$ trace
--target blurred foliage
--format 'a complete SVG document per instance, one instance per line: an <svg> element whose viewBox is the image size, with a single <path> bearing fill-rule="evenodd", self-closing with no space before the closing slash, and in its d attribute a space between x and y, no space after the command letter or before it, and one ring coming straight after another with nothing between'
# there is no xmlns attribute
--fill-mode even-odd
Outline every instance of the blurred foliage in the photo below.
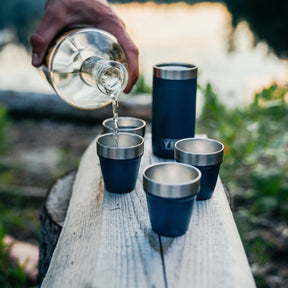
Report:
<svg viewBox="0 0 288 288"><path fill-rule="evenodd" d="M221 2L226 5L232 15L232 24L235 29L240 21L247 21L255 37L255 42L265 41L278 57L284 58L288 57L288 0L275 0L272 4L267 0L224 0L220 1L212 0L208 1L196 0L187 0L186 3L191 4L195 4L201 2L208 2L217 3ZM10 29L15 33L16 39L19 43L23 44L29 48L29 38L31 34L36 28L36 24L42 16L44 9L44 4L45 0L2 0L0 7L0 29ZM155 0L154 3L171 3L180 2L180 0ZM111 0L110 3L128 3L133 2L130 0ZM148 2L147 0L138 0L137 2L143 3Z"/></svg>
<svg viewBox="0 0 288 288"><path fill-rule="evenodd" d="M225 147L225 156L221 172L224 182L227 183L233 193L249 200L250 212L282 217L288 216L288 175L287 171L288 155L288 109L287 101L288 87L284 87L274 84L270 87L255 95L253 103L244 108L228 110L218 99L210 84L203 88L199 87L204 96L205 100L201 116L198 120L197 126L200 133L207 133L209 137L218 139L224 143Z"/></svg>
<svg viewBox="0 0 288 288"><path fill-rule="evenodd" d="M16 263L15 262L12 266L11 264L11 260L9 256L9 252L11 248L11 246L4 243L4 238L5 234L1 226L0 227L0 287L3 288L21 288L30 287L26 285L27 281L23 268L21 267Z"/></svg>
<svg viewBox="0 0 288 288"><path fill-rule="evenodd" d="M55 170L55 172L53 176L53 179L57 179L62 176L66 174L67 172L68 171L76 169L79 165L81 158L80 156L75 153L71 153L71 149L67 148L59 148L58 151L58 161L57 166ZM51 178L50 181L51 183Z"/></svg>
<svg viewBox="0 0 288 288"><path fill-rule="evenodd" d="M0 288L20 288L31 287L30 282L27 278L24 271L24 267L20 266L16 261L11 259L9 255L12 246L4 243L4 237L6 233L3 231L9 231L9 235L21 235L27 239L31 240L35 240L39 238L39 234L37 233L39 229L38 212L35 212L31 207L32 202L27 200L20 197L9 195L4 196L1 192L0 197L0 276ZM0 106L0 155L6 151L7 145L7 132L9 121L6 108ZM14 175L7 171L5 163L0 162L0 183L3 184L3 182L14 183L15 179Z"/></svg>
<svg viewBox="0 0 288 288"><path fill-rule="evenodd" d="M224 154L224 160L220 172L222 180L228 187L233 197L234 207L234 216L250 262L252 266L257 287L269 287L267 275L261 267L268 264L276 270L278 265L288 265L285 261L287 253L280 250L283 244L279 244L279 231L273 236L273 229L287 225L288 209L288 108L287 100L288 94L288 86L279 86L275 84L255 95L253 103L244 108L228 110L218 99L210 84L199 88L205 99L202 113L197 123L197 133L206 133L208 137L217 139L224 143L225 147Z"/></svg>
<svg viewBox="0 0 288 288"><path fill-rule="evenodd" d="M7 143L6 142L6 137L8 124L7 111L6 107L2 106L0 106L0 155L5 151ZM1 168L1 164L0 166Z"/></svg>
<svg viewBox="0 0 288 288"><path fill-rule="evenodd" d="M44 10L44 6L45 0L1 0L0 9L0 29L7 29L11 31L15 34L16 38L19 43L23 44L27 47L29 47L29 39L36 26L36 24L42 16Z"/></svg>
<svg viewBox="0 0 288 288"><path fill-rule="evenodd" d="M23 223L25 219L14 214L11 209L7 206L3 204L2 199L0 199L0 209L1 213L0 218L0 287L7 288L22 288L29 287L27 283L28 283L24 270L17 262L11 260L10 256L11 245L5 245L4 240L5 233L3 227L8 226L13 227L14 231L17 230L16 234L19 233L18 227L23 229L23 225L27 226L27 222ZM3 150L5 150L7 126L8 121L5 108L0 107L0 154L3 154ZM1 178L3 177L2 170L4 166L1 162L0 165ZM13 176L9 175L4 177L9 179ZM7 196L7 200L11 201L11 196ZM1 181L2 184L2 178ZM18 220L21 219L21 221Z"/></svg>
<svg viewBox="0 0 288 288"><path fill-rule="evenodd" d="M133 88L133 89L131 93L133 95L145 93L150 94L152 90L151 86L150 86L145 82L144 75L142 74L140 74L138 79L136 83Z"/></svg>
<svg viewBox="0 0 288 288"><path fill-rule="evenodd" d="M6 193L2 191L0 195L0 226L4 229L6 233L10 235L16 239L22 241L28 241L36 245L38 244L40 235L39 210L41 206L42 200L40 199L36 199L24 197L19 193Z"/></svg>
<svg viewBox="0 0 288 288"><path fill-rule="evenodd" d="M223 1L232 15L232 24L235 28L239 22L244 21L248 22L249 26L255 37L255 42L265 41L277 56L281 58L288 58L288 0L276 0L272 2L265 0L223 0Z"/></svg>

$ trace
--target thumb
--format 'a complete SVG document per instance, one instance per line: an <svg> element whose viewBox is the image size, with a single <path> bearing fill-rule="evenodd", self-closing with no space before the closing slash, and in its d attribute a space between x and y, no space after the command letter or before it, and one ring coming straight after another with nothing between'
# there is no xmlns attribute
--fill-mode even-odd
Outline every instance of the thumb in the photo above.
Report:
<svg viewBox="0 0 288 288"><path fill-rule="evenodd" d="M56 14L52 13L48 13L47 10L37 30L31 35L30 41L32 48L32 66L38 67L43 63L46 53L50 44L56 36L64 27L64 22L61 18L60 12Z"/></svg>
<svg viewBox="0 0 288 288"><path fill-rule="evenodd" d="M45 54L49 44L48 43L48 42L44 40L41 35L36 32L31 36L30 41L32 48L32 65L36 67L39 67L43 62Z"/></svg>

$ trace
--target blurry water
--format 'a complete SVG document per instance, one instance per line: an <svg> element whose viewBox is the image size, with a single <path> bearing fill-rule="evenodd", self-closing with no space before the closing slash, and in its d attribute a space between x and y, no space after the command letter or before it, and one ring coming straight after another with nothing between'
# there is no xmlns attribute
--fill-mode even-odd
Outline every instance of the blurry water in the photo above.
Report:
<svg viewBox="0 0 288 288"><path fill-rule="evenodd" d="M253 37L246 23L239 26L236 32L236 43L237 51L228 54L228 36L231 31L231 17L227 9L221 4L200 4L192 5L184 4L156 5L151 3L144 5L140 4L120 5L115 6L115 9L125 22L128 31L140 49L141 68L150 84L152 76L152 65L157 63L171 61L180 61L189 62L199 66L199 83L203 85L209 81L226 104L233 107L246 104L251 98L255 91L259 91L264 86L270 85L274 81L288 81L288 63L277 59L275 55L267 54L268 47L262 43L253 48Z"/></svg>
<svg viewBox="0 0 288 288"><path fill-rule="evenodd" d="M190 5L181 3L166 5L157 5L152 3L142 4L132 3L134 4L121 4L113 5L115 11L125 23L128 32L140 50L140 69L148 83L152 85L152 65L158 63L172 61L190 62L199 66L199 83L205 85L208 81L212 83L216 91L224 102L231 107L248 104L254 92L270 85L273 81L288 82L288 63L280 60L275 56L269 53L266 44L262 43L253 48L253 37L247 24L243 22L236 30L236 44L237 50L232 53L228 53L228 36L231 31L231 16L225 7L221 4L202 4ZM0 89L16 89L53 92L46 82L41 78L36 69L32 68L30 64L30 56L22 50L13 46L7 46L0 55ZM201 95L198 94L198 105L201 105Z"/></svg>

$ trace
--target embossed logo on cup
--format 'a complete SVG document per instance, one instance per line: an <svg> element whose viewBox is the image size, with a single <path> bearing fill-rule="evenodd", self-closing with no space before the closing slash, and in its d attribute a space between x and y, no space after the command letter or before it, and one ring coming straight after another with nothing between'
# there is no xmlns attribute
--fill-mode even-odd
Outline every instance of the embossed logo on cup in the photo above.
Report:
<svg viewBox="0 0 288 288"><path fill-rule="evenodd" d="M172 139L162 138L161 141L161 148L165 150L174 150L174 147L175 143L180 139Z"/></svg>

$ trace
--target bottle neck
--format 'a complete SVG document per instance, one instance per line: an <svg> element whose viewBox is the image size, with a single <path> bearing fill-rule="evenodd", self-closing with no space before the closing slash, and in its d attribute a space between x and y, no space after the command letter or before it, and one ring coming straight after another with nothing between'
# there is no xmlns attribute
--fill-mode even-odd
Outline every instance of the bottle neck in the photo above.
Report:
<svg viewBox="0 0 288 288"><path fill-rule="evenodd" d="M87 85L97 87L103 93L110 96L113 92L117 91L122 92L125 88L127 84L128 80L128 73L124 65L116 61L99 59L98 57L90 57L84 61L80 70L81 78Z"/></svg>

